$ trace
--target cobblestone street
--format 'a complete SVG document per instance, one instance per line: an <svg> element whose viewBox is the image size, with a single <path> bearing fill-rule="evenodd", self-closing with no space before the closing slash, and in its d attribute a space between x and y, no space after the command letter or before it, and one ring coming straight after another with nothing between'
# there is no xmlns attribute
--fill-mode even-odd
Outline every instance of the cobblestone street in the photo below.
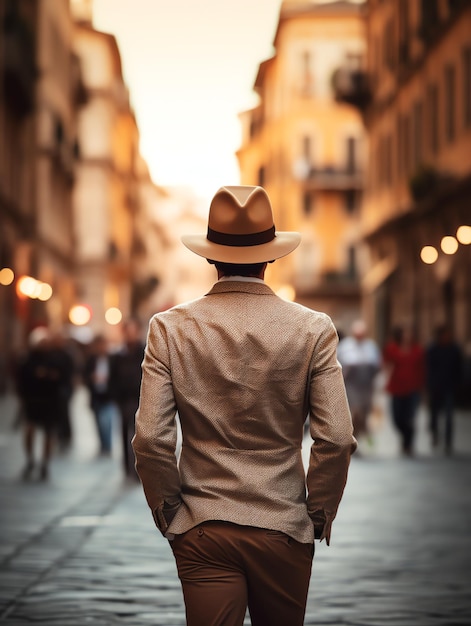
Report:
<svg viewBox="0 0 471 626"><path fill-rule="evenodd" d="M14 403L9 397L0 400L0 485L2 504L0 515L1 544L0 622L13 625L39 624L69 626L128 624L134 626L169 626L185 624L182 596L170 548L154 527L139 484L123 480L118 448L112 458L98 458L94 426L83 391L78 389L72 406L74 445L70 452L54 457L49 482L23 482L19 479L24 462L20 431L13 427ZM422 408L418 421L417 456L403 459L398 455L398 443L387 414L373 424L373 446L362 446L362 455L353 457L348 485L333 532L331 547L317 543L305 624L367 626L469 626L471 620L469 561L471 554L471 500L469 490L471 475L471 414L458 413L456 425L456 451L452 457L431 450L426 427L426 413Z"/></svg>

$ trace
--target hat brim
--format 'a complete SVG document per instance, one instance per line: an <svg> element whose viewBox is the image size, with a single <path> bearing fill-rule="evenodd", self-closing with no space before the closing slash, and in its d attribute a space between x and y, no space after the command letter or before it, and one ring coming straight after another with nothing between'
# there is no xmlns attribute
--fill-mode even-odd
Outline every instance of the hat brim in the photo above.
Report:
<svg viewBox="0 0 471 626"><path fill-rule="evenodd" d="M205 235L186 235L181 237L182 243L190 250L198 255L210 260L226 263L241 264L247 264L268 262L285 256L297 248L301 240L301 233L293 232L280 232L276 231L274 239L267 243L253 246L247 246L241 247L216 244L208 240Z"/></svg>

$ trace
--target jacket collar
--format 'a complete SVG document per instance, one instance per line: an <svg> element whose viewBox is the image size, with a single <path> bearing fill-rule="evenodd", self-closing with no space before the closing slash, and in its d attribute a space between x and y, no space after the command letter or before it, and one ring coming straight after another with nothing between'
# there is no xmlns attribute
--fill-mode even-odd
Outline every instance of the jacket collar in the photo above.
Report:
<svg viewBox="0 0 471 626"><path fill-rule="evenodd" d="M217 282L206 295L234 292L255 294L256 295L276 295L273 291L266 283L231 280L226 280L228 281Z"/></svg>

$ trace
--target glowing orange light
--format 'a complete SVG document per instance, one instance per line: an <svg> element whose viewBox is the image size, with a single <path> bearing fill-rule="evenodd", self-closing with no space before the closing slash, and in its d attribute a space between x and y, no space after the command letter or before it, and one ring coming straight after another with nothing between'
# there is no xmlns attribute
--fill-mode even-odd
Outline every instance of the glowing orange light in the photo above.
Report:
<svg viewBox="0 0 471 626"><path fill-rule="evenodd" d="M438 252L435 247L431 246L424 246L421 251L420 256L422 261L427 264L432 264L436 262L438 258Z"/></svg>
<svg viewBox="0 0 471 626"><path fill-rule="evenodd" d="M91 311L89 307L85 305L75 305L70 309L69 314L69 319L71 323L77 326L81 326L85 325L90 321L91 317Z"/></svg>
<svg viewBox="0 0 471 626"><path fill-rule="evenodd" d="M9 285L13 282L14 278L14 274L13 270L7 267L0 269L0 284L5 286Z"/></svg>
<svg viewBox="0 0 471 626"><path fill-rule="evenodd" d="M38 294L37 298L42 301L47 301L52 297L53 291L52 287L47 283L40 283L39 293Z"/></svg>
<svg viewBox="0 0 471 626"><path fill-rule="evenodd" d="M112 325L116 325L120 323L122 319L122 313L119 308L114 307L110 307L105 313L105 319L108 324Z"/></svg>
<svg viewBox="0 0 471 626"><path fill-rule="evenodd" d="M458 228L456 236L457 236L458 241L462 244L467 245L471 244L471 226L465 225L463 225Z"/></svg>
<svg viewBox="0 0 471 626"><path fill-rule="evenodd" d="M16 287L17 293L20 296L32 298L34 297L35 289L36 291L38 281L30 276L23 276L18 279Z"/></svg>
<svg viewBox="0 0 471 626"><path fill-rule="evenodd" d="M455 237L451 236L444 236L441 241L441 248L444 253L450 255L455 254L459 246L458 242Z"/></svg>

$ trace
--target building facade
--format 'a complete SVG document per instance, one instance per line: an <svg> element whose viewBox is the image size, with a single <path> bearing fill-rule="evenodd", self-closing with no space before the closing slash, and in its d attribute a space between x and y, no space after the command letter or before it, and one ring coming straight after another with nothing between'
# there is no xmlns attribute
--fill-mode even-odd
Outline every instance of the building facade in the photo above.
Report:
<svg viewBox="0 0 471 626"><path fill-rule="evenodd" d="M52 286L52 296L44 302L44 315L33 323L46 323L60 329L67 320L69 311L75 300L75 242L73 224L72 192L75 184L75 170L78 158L77 117L85 99L81 81L80 65L72 47L73 23L68 1L51 2L40 0L36 30L38 40L37 53L36 110L36 160L34 173L35 181L35 222L33 268L34 276Z"/></svg>
<svg viewBox="0 0 471 626"><path fill-rule="evenodd" d="M243 142L237 154L243 184L259 184L266 188L272 201L277 230L296 230L302 233L302 243L294 253L270 266L267 276L271 284L282 293L291 292L297 301L330 314L340 328L346 329L360 311L360 287L359 278L363 261L360 240L360 211L367 152L367 144L362 120L355 106L334 100L333 77L337 68L346 64L361 68L365 54L364 24L359 5L344 1L325 4L292 0L282 2L274 43L274 56L260 64L254 87L259 96L259 105L241 114Z"/></svg>
<svg viewBox="0 0 471 626"><path fill-rule="evenodd" d="M23 345L30 330L39 324L61 325L73 300L74 241L72 227L71 191L74 181L74 167L76 156L76 118L82 99L78 61L73 53L71 40L72 26L68 0L58 0L54 3L43 0L6 0L0 3L0 218L0 354L7 360Z"/></svg>
<svg viewBox="0 0 471 626"><path fill-rule="evenodd" d="M87 100L79 115L78 130L80 157L76 170L76 182L73 193L75 235L76 239L76 274L78 303L89 307L91 313L90 326L96 331L104 329L106 312L111 308L119 309L126 318L131 314L132 256L134 241L134 215L139 211L137 169L139 154L138 148L139 134L133 112L130 107L128 91L123 79L119 49L113 35L95 30L90 21L84 19L75 23L74 36L74 48L81 64Z"/></svg>
<svg viewBox="0 0 471 626"><path fill-rule="evenodd" d="M5 381L9 365L26 344L29 333L36 325L47 325L58 331L71 331L70 310L82 303L91 314L89 332L103 332L117 321L106 316L109 309L126 316L140 314L158 283L150 256L159 233L149 225L158 209L155 196L146 192L154 186L139 151L139 133L121 70L120 54L114 36L92 29L92 0L5 0L0 3L0 380Z"/></svg>
<svg viewBox="0 0 471 626"><path fill-rule="evenodd" d="M464 345L471 343L471 228L471 4L465 1L441 0L368 0L366 16L368 48L368 75L346 71L337 84L339 98L357 104L363 113L370 144L369 174L363 209L363 235L369 247L371 267L363 282L365 311L378 339L383 343L393 326L406 324L415 328L423 342L428 341L437 325L446 323L453 329L458 340Z"/></svg>

